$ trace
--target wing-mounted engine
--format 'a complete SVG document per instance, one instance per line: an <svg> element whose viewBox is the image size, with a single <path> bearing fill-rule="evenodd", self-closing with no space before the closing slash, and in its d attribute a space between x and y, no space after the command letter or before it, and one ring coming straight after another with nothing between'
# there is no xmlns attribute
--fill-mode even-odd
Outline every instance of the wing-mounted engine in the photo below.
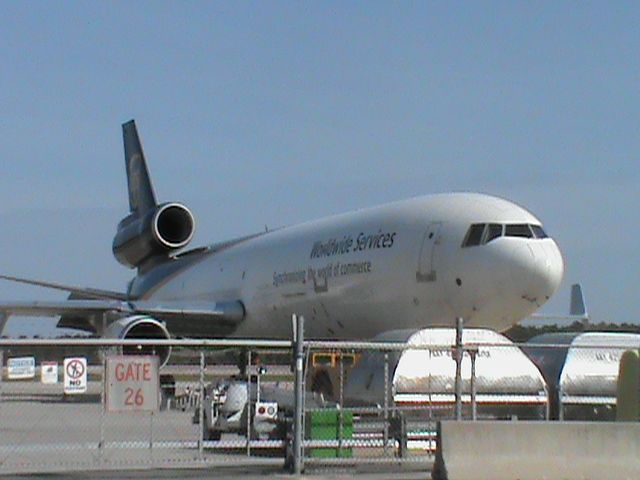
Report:
<svg viewBox="0 0 640 480"><path fill-rule="evenodd" d="M121 264L131 268L138 267L153 257L166 257L173 252L185 247L192 239L195 229L195 221L190 209L179 203L165 203L151 209L142 215L133 213L121 221L113 242L113 254Z"/></svg>
<svg viewBox="0 0 640 480"><path fill-rule="evenodd" d="M111 323L106 330L104 334L104 338L115 339L158 339L162 340L169 339L170 335L164 324L151 317L142 315L132 315L134 316L125 317ZM122 354L127 355L157 355L159 358L159 363L161 367L166 364L171 354L171 346L157 346L137 345L133 346L122 347Z"/></svg>

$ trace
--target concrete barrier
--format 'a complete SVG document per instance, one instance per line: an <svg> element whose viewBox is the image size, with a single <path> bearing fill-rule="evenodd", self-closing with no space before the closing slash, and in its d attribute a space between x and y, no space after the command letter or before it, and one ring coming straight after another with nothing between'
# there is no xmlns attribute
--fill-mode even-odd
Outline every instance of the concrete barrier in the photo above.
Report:
<svg viewBox="0 0 640 480"><path fill-rule="evenodd" d="M433 480L573 480L635 480L640 479L640 423L598 422L472 421L444 421L439 423L436 460L432 474Z"/></svg>

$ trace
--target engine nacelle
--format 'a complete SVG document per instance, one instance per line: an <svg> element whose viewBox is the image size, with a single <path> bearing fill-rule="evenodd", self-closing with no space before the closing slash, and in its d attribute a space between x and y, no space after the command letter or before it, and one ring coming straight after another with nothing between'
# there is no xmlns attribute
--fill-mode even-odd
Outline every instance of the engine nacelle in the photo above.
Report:
<svg viewBox="0 0 640 480"><path fill-rule="evenodd" d="M190 210L180 203L167 203L158 206L141 216L130 215L120 222L113 243L113 254L121 264L131 268L137 267L153 256L166 255L187 245L192 238L195 230L195 220Z"/></svg>
<svg viewBox="0 0 640 480"><path fill-rule="evenodd" d="M151 317L142 315L136 315L117 320L110 324L105 332L104 337L112 339L171 339L170 334L163 323ZM161 367L166 364L171 354L171 346L157 346L138 345L134 346L127 346L120 348L123 355L157 355L159 358L159 364Z"/></svg>

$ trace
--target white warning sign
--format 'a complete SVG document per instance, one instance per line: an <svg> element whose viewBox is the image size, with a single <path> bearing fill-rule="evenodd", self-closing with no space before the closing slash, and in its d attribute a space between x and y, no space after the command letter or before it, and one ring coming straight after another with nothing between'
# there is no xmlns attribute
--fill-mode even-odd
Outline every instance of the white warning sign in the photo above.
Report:
<svg viewBox="0 0 640 480"><path fill-rule="evenodd" d="M41 384L58 384L58 362L41 362L40 368L41 372Z"/></svg>
<svg viewBox="0 0 640 480"><path fill-rule="evenodd" d="M18 357L16 358L9 358L7 361L7 375L8 379L31 379L35 377L35 357Z"/></svg>
<svg viewBox="0 0 640 480"><path fill-rule="evenodd" d="M75 357L73 358L65 358L63 365L64 387L64 394L78 394L85 393L87 389L87 362L85 357Z"/></svg>
<svg viewBox="0 0 640 480"><path fill-rule="evenodd" d="M107 357L106 392L107 411L156 411L159 406L159 365L157 356L129 355L117 355Z"/></svg>

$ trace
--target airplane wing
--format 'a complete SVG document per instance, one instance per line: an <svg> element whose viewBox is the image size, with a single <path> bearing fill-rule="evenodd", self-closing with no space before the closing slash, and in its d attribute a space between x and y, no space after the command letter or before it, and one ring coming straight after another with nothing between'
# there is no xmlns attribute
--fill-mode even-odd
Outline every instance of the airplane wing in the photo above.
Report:
<svg viewBox="0 0 640 480"><path fill-rule="evenodd" d="M2 279L13 282L26 284L65 291L90 298L101 299L126 300L128 296L124 293L92 288L85 288L44 281L28 279L24 278L4 275L0 275L0 279Z"/></svg>
<svg viewBox="0 0 640 480"><path fill-rule="evenodd" d="M209 302L139 301L97 300L80 300L17 302L0 302L0 318L13 315L24 316L57 316L61 315L86 316L104 314L112 312L133 315L148 315L162 319L183 319L209 321L227 325L239 324L244 318L244 306L240 301L220 302Z"/></svg>
<svg viewBox="0 0 640 480"><path fill-rule="evenodd" d="M139 315L147 315L159 320L173 323L177 325L190 322L205 323L209 326L232 327L242 322L246 313L242 301L209 302L195 301L163 301L129 300L125 293L92 288L86 288L4 275L0 275L0 279L10 281L70 292L69 299L61 301L42 301L0 302L0 335L10 316L35 317L61 317L57 326L95 332L102 323L99 319L106 314L114 314L118 316Z"/></svg>

